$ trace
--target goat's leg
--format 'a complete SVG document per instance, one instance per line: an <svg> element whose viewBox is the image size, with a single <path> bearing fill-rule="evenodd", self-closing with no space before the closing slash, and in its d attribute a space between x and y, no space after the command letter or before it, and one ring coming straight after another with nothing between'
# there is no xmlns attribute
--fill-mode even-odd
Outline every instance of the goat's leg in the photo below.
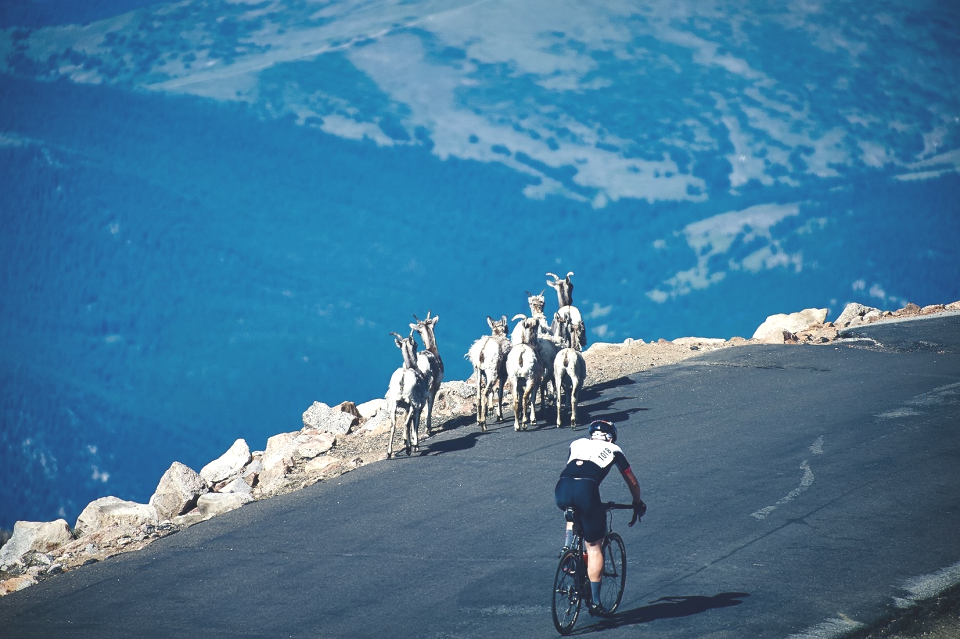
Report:
<svg viewBox="0 0 960 639"><path fill-rule="evenodd" d="M487 400L486 376L482 369L475 369L475 373L477 377L477 422L482 432L486 430Z"/></svg>
<svg viewBox="0 0 960 639"><path fill-rule="evenodd" d="M558 395L558 399L556 403L556 414L557 412L556 425L558 429L561 425L561 408L562 404ZM559 371L557 371L554 376L554 382L555 388L562 388L562 373Z"/></svg>
<svg viewBox="0 0 960 639"><path fill-rule="evenodd" d="M388 440L387 457L388 459L392 457L393 451L393 442L395 434L396 426L397 410L395 405L391 411L391 424L390 435Z"/></svg>
<svg viewBox="0 0 960 639"><path fill-rule="evenodd" d="M524 431L528 428L530 424L536 422L535 412L536 396L536 386L534 383L530 383L525 387L524 392L523 404L525 409L529 405L529 416L524 415Z"/></svg>
<svg viewBox="0 0 960 639"><path fill-rule="evenodd" d="M505 383L505 379L501 377L497 381L498 386L497 391L497 421L499 422L503 421L503 411L502 407L503 397L503 392Z"/></svg>
<svg viewBox="0 0 960 639"><path fill-rule="evenodd" d="M414 411L413 417L410 421L410 430L412 447L414 451L419 452L419 434L418 434L420 422L421 410ZM411 449L408 444L407 450L407 454L411 455Z"/></svg>
<svg viewBox="0 0 960 639"><path fill-rule="evenodd" d="M435 397L435 393L428 391L426 405L427 422L426 429L426 435L428 438L431 434L432 424L432 413Z"/></svg>
<svg viewBox="0 0 960 639"><path fill-rule="evenodd" d="M571 380L570 397L571 424L571 428L575 428L577 425L577 418L576 413L579 389L582 384L582 380L580 380L574 375Z"/></svg>
<svg viewBox="0 0 960 639"><path fill-rule="evenodd" d="M521 429L521 421L524 417L525 409L524 411L523 400L525 388L521 387L519 378L513 378L513 407L515 418L515 430L518 431Z"/></svg>

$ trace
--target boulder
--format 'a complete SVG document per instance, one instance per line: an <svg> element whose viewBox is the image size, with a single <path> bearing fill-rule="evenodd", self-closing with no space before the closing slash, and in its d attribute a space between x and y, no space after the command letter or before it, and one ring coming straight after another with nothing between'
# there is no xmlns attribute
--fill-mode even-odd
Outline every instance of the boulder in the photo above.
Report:
<svg viewBox="0 0 960 639"><path fill-rule="evenodd" d="M782 337L784 331L792 334L821 324L825 321L828 311L827 309L806 309L799 312L788 314L780 314L769 316L753 335L753 339L765 342L769 339L773 339L775 343L783 343L775 341Z"/></svg>
<svg viewBox="0 0 960 639"><path fill-rule="evenodd" d="M208 491L207 483L199 474L180 462L174 462L162 477L154 494L149 500L149 504L155 507L161 519L171 519L192 509L196 504L198 497Z"/></svg>
<svg viewBox="0 0 960 639"><path fill-rule="evenodd" d="M323 455L307 462L304 466L303 471L309 476L319 476L321 477L332 474L341 464L343 460L333 455Z"/></svg>
<svg viewBox="0 0 960 639"><path fill-rule="evenodd" d="M314 402L303 414L302 418L304 429L309 430L318 430L338 435L347 434L359 421L358 415L346 412L337 408L332 408L321 402Z"/></svg>
<svg viewBox="0 0 960 639"><path fill-rule="evenodd" d="M475 385L464 381L450 381L442 383L436 397L434 408L434 424L436 429L436 417L455 417L476 414L476 398L477 390ZM425 418L420 422L425 425Z"/></svg>
<svg viewBox="0 0 960 639"><path fill-rule="evenodd" d="M55 550L74 540L74 536L67 522L61 519L51 522L37 522L19 521L15 523L12 537L0 549L0 569L5 570L9 567L20 562L21 558L30 551L45 553Z"/></svg>
<svg viewBox="0 0 960 639"><path fill-rule="evenodd" d="M881 311L877 308L865 306L858 303L849 303L834 322L837 327L842 328L861 325L870 321L874 318L879 318Z"/></svg>
<svg viewBox="0 0 960 639"><path fill-rule="evenodd" d="M197 509L203 519L208 519L238 508L247 503L253 501L253 497L249 494L239 493L206 493L198 498Z"/></svg>
<svg viewBox="0 0 960 639"><path fill-rule="evenodd" d="M109 528L134 528L147 524L158 526L160 519L157 508L153 505L126 501L113 496L109 496L92 501L80 515L74 527L75 535L80 538L99 530Z"/></svg>
<svg viewBox="0 0 960 639"><path fill-rule="evenodd" d="M330 432L318 431L303 431L295 438L294 443L293 460L295 464L314 458L330 450L334 445L336 441L336 437Z"/></svg>
<svg viewBox="0 0 960 639"><path fill-rule="evenodd" d="M384 433L388 431L391 425L390 416L385 405L378 410L378 412L364 423L363 430L371 433L378 434Z"/></svg>
<svg viewBox="0 0 960 639"><path fill-rule="evenodd" d="M364 422L375 416L381 408L386 406L386 400L382 398L375 399L365 402L357 406L357 409L361 417L361 421Z"/></svg>
<svg viewBox="0 0 960 639"><path fill-rule="evenodd" d="M357 406L354 402L349 401L345 401L335 407L335 409L357 418L358 421L362 419L362 415L359 410Z"/></svg>
<svg viewBox="0 0 960 639"><path fill-rule="evenodd" d="M252 486L242 477L239 476L226 484L216 492L221 493L233 493L252 494Z"/></svg>
<svg viewBox="0 0 960 639"><path fill-rule="evenodd" d="M252 459L249 448L244 439L237 439L234 443L222 456L203 467L199 474L209 485L213 485L240 474L243 469Z"/></svg>

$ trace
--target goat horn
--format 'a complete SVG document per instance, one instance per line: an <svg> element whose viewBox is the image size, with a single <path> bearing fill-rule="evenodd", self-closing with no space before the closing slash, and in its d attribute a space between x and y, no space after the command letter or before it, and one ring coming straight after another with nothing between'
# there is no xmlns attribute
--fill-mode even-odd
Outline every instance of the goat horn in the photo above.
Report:
<svg viewBox="0 0 960 639"><path fill-rule="evenodd" d="M560 278L556 275L553 273L549 272L545 274L552 277L556 280L559 280Z"/></svg>
<svg viewBox="0 0 960 639"><path fill-rule="evenodd" d="M404 338L399 334L395 332L391 332L390 335L396 336L397 338L402 339Z"/></svg>
<svg viewBox="0 0 960 639"><path fill-rule="evenodd" d="M527 319L525 315L521 313L514 316L511 321L515 321L519 319L523 320Z"/></svg>
<svg viewBox="0 0 960 639"><path fill-rule="evenodd" d="M417 322L418 323L420 323L420 321L418 317L417 318L416 314L413 314L413 316Z"/></svg>
<svg viewBox="0 0 960 639"><path fill-rule="evenodd" d="M568 279L575 274L572 271L567 273L566 279Z"/></svg>

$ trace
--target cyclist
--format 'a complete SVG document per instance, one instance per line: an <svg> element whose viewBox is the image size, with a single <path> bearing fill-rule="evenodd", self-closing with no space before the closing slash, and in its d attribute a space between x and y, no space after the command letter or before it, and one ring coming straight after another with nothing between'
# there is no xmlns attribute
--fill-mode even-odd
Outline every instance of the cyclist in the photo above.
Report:
<svg viewBox="0 0 960 639"><path fill-rule="evenodd" d="M640 487L621 448L616 445L617 427L604 419L591 422L589 429L589 438L581 438L571 442L569 459L555 488L556 505L562 510L573 506L582 518L583 536L587 549L587 570L591 588L590 615L602 615L607 612L600 602L600 589L603 564L602 548L606 527L606 512L600 497L599 486L615 464L628 486L633 497L634 515L630 527L646 513L646 506L641 497ZM567 522L564 550L572 546L572 532L573 522Z"/></svg>

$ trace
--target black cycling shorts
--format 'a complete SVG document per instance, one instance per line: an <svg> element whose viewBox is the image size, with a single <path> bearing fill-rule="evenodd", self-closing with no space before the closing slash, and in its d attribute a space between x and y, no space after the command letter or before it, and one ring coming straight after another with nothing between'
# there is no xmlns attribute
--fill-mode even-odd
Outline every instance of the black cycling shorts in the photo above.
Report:
<svg viewBox="0 0 960 639"><path fill-rule="evenodd" d="M562 511L569 507L574 507L580 516L583 527L583 534L585 541L592 543L599 542L605 536L606 526L606 511L601 501L598 482L587 478L561 477L555 488L555 499L557 505Z"/></svg>

